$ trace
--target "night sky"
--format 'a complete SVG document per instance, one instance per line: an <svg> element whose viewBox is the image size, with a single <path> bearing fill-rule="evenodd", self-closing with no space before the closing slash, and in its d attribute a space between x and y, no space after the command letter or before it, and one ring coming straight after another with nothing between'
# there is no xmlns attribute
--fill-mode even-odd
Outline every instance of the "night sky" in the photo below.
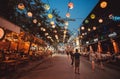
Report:
<svg viewBox="0 0 120 79"><path fill-rule="evenodd" d="M59 13L59 14L62 18L66 18L66 14L68 10L68 4L70 1L73 2L74 6L74 8L73 9L69 9L69 12L71 16L70 17L71 19L75 19L75 21L69 21L68 29L72 31L72 32L76 32L78 28L79 28L82 23L82 22L89 14L96 5L97 4L99 0L46 0L42 0L43 2L49 4L51 9L56 9Z"/></svg>

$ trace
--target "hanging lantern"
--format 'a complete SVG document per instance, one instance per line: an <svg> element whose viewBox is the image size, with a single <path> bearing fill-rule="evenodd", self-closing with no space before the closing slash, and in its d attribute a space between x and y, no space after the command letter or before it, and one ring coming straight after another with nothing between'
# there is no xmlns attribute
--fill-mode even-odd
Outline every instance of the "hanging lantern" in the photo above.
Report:
<svg viewBox="0 0 120 79"><path fill-rule="evenodd" d="M3 38L5 33L3 29L1 27L0 30L0 39L2 39Z"/></svg>
<svg viewBox="0 0 120 79"><path fill-rule="evenodd" d="M48 14L48 18L51 19L53 18L53 15L52 14Z"/></svg>
<svg viewBox="0 0 120 79"><path fill-rule="evenodd" d="M50 24L53 25L54 25L54 21L51 21Z"/></svg>
<svg viewBox="0 0 120 79"><path fill-rule="evenodd" d="M91 16L91 19L95 19L95 14L91 14L90 18Z"/></svg>
<svg viewBox="0 0 120 79"><path fill-rule="evenodd" d="M85 34L86 33L82 33L83 37Z"/></svg>
<svg viewBox="0 0 120 79"><path fill-rule="evenodd" d="M106 8L107 7L107 3L108 2L104 1L100 3L100 7L102 8Z"/></svg>
<svg viewBox="0 0 120 79"><path fill-rule="evenodd" d="M85 32L85 35L87 35L87 32Z"/></svg>
<svg viewBox="0 0 120 79"><path fill-rule="evenodd" d="M43 27L43 31L46 31L45 27L44 29Z"/></svg>
<svg viewBox="0 0 120 79"><path fill-rule="evenodd" d="M23 3L19 3L18 5L18 9L21 10L25 9L25 7Z"/></svg>
<svg viewBox="0 0 120 79"><path fill-rule="evenodd" d="M91 31L90 27L89 29L88 27L88 31Z"/></svg>
<svg viewBox="0 0 120 79"><path fill-rule="evenodd" d="M65 29L69 28L67 27L69 26L64 26Z"/></svg>
<svg viewBox="0 0 120 79"><path fill-rule="evenodd" d="M49 35L47 34L49 33L45 33L45 36Z"/></svg>
<svg viewBox="0 0 120 79"><path fill-rule="evenodd" d="M67 27L69 25L68 21L66 21L65 24Z"/></svg>
<svg viewBox="0 0 120 79"><path fill-rule="evenodd" d="M30 18L31 17L33 16L32 12L28 12L27 14Z"/></svg>
<svg viewBox="0 0 120 79"><path fill-rule="evenodd" d="M99 23L102 23L103 21L103 19L99 19Z"/></svg>
<svg viewBox="0 0 120 79"><path fill-rule="evenodd" d="M86 28L83 26L80 28L83 30Z"/></svg>
<svg viewBox="0 0 120 79"><path fill-rule="evenodd" d="M97 27L93 26L93 30L96 30L96 28Z"/></svg>
<svg viewBox="0 0 120 79"><path fill-rule="evenodd" d="M52 28L55 28L55 25L52 25Z"/></svg>
<svg viewBox="0 0 120 79"><path fill-rule="evenodd" d="M70 17L70 13L69 12L66 14L66 18L67 16L69 18Z"/></svg>
<svg viewBox="0 0 120 79"><path fill-rule="evenodd" d="M50 8L51 7L47 4L45 4L44 7L45 10L49 10Z"/></svg>
<svg viewBox="0 0 120 79"><path fill-rule="evenodd" d="M55 31L54 29L54 33L57 33L56 29Z"/></svg>
<svg viewBox="0 0 120 79"><path fill-rule="evenodd" d="M89 24L89 20L85 20L86 25L88 22Z"/></svg>
<svg viewBox="0 0 120 79"><path fill-rule="evenodd" d="M36 25L41 26L41 23L40 22Z"/></svg>
<svg viewBox="0 0 120 79"><path fill-rule="evenodd" d="M69 9L73 9L74 5L72 2L69 2L68 5Z"/></svg>
<svg viewBox="0 0 120 79"><path fill-rule="evenodd" d="M37 19L33 19L33 23L37 24L35 23L37 23Z"/></svg>

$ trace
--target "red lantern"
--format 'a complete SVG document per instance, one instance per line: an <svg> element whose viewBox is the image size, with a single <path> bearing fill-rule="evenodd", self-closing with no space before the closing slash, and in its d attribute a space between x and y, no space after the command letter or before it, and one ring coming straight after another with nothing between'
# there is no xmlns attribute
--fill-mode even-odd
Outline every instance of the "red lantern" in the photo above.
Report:
<svg viewBox="0 0 120 79"><path fill-rule="evenodd" d="M108 2L104 1L100 3L100 7L102 8L106 8L107 7L107 3Z"/></svg>
<svg viewBox="0 0 120 79"><path fill-rule="evenodd" d="M68 13L67 12L66 17L70 17L70 13Z"/></svg>
<svg viewBox="0 0 120 79"><path fill-rule="evenodd" d="M74 4L71 2L69 2L68 5L69 8L72 9L73 9Z"/></svg>
<svg viewBox="0 0 120 79"><path fill-rule="evenodd" d="M23 10L25 7L23 3L19 3L18 5L18 9Z"/></svg>

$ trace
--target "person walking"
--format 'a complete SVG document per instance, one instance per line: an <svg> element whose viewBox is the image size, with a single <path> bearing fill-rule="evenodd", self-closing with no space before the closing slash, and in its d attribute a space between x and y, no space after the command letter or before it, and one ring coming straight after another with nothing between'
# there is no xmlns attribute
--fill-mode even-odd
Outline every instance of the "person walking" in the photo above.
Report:
<svg viewBox="0 0 120 79"><path fill-rule="evenodd" d="M76 49L74 54L75 64L75 74L80 74L79 70L80 62L80 58L81 54L79 52L78 54L78 49Z"/></svg>
<svg viewBox="0 0 120 79"><path fill-rule="evenodd" d="M74 60L74 56L73 51L68 52L70 53L71 63L72 67L73 66Z"/></svg>
<svg viewBox="0 0 120 79"><path fill-rule="evenodd" d="M89 55L89 58L91 62L92 68L93 73L95 69L95 65L96 55L94 51L91 51Z"/></svg>
<svg viewBox="0 0 120 79"><path fill-rule="evenodd" d="M103 69L104 69L102 58L101 52L97 52L96 54L97 58L97 62L102 70Z"/></svg>

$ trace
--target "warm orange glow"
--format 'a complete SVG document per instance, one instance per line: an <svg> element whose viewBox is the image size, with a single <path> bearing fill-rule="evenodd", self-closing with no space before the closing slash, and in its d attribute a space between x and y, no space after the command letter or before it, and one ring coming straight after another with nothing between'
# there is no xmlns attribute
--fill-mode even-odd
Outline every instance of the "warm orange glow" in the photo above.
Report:
<svg viewBox="0 0 120 79"><path fill-rule="evenodd" d="M67 12L66 17L70 17L70 13L68 13Z"/></svg>
<svg viewBox="0 0 120 79"><path fill-rule="evenodd" d="M37 23L37 19L34 19L33 22L34 23L36 24Z"/></svg>
<svg viewBox="0 0 120 79"><path fill-rule="evenodd" d="M99 54L100 53L102 52L101 44L102 43L98 42L98 50L97 48Z"/></svg>
<svg viewBox="0 0 120 79"><path fill-rule="evenodd" d="M18 9L23 10L25 7L23 3L19 3L18 5Z"/></svg>
<svg viewBox="0 0 120 79"><path fill-rule="evenodd" d="M114 51L116 53L120 52L119 51L119 49L117 43L113 40L112 40Z"/></svg>
<svg viewBox="0 0 120 79"><path fill-rule="evenodd" d="M32 12L28 12L27 14L30 18L31 17L33 16Z"/></svg>
<svg viewBox="0 0 120 79"><path fill-rule="evenodd" d="M100 7L102 8L106 8L107 7L107 3L108 2L105 1L101 2Z"/></svg>
<svg viewBox="0 0 120 79"><path fill-rule="evenodd" d="M103 21L103 19L99 19L99 23L102 23Z"/></svg>
<svg viewBox="0 0 120 79"><path fill-rule="evenodd" d="M86 28L83 26L80 28L83 30Z"/></svg>
<svg viewBox="0 0 120 79"><path fill-rule="evenodd" d="M72 9L73 9L74 6L72 2L69 2L68 5L69 8Z"/></svg>
<svg viewBox="0 0 120 79"><path fill-rule="evenodd" d="M93 30L96 30L96 27L94 25Z"/></svg>

